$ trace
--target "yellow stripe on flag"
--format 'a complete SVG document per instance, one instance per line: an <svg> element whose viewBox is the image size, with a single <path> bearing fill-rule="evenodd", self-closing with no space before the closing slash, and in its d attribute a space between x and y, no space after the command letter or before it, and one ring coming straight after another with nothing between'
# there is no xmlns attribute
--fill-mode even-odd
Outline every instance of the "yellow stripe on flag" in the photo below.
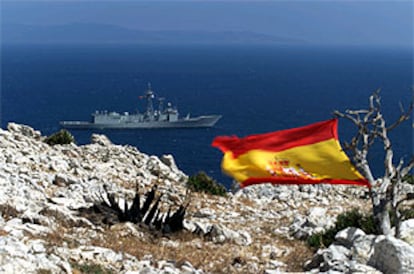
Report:
<svg viewBox="0 0 414 274"><path fill-rule="evenodd" d="M296 177L319 180L333 178L340 178L346 180L360 180L364 178L355 168L350 162L346 154L342 151L338 141L334 139L314 144L296 147L279 152L271 152L257 149L249 151L234 159L231 150L225 153L222 163L222 168L224 172L233 177L238 181L242 182L252 177L256 178L267 177Z"/></svg>

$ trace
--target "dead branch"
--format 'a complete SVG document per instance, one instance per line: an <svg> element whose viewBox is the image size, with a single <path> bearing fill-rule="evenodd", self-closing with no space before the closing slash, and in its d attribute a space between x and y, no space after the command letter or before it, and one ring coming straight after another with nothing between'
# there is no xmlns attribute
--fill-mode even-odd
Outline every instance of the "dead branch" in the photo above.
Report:
<svg viewBox="0 0 414 274"><path fill-rule="evenodd" d="M390 138L388 133L405 121L409 119L414 107L414 97L406 111L401 103L400 108L401 113L397 120L388 126L381 112L381 97L379 96L380 90L376 90L369 98L369 108L358 110L347 110L344 112L335 111L334 116L347 119L355 125L357 129L356 133L349 143L345 143L344 147L348 150L355 165L362 172L369 182L371 186L370 192L373 205L374 216L381 231L385 234L390 233L390 225L388 211L389 204L391 206L397 219L396 222L397 226L396 231L398 231L401 220L401 215L398 208L401 202L413 199L414 194L410 193L403 198L401 192L401 184L405 176L407 176L414 167L414 156L405 167L404 162L402 158L396 166L394 163L394 155ZM385 153L384 162L384 177L375 180L371 171L367 158L370 149L376 141L381 141Z"/></svg>
<svg viewBox="0 0 414 274"><path fill-rule="evenodd" d="M408 110L404 110L402 103L400 101L400 107L401 113L398 119L391 125L387 128L387 131L390 131L394 129L398 126L403 122L409 120L413 111L414 107L414 102L412 101L407 109Z"/></svg>

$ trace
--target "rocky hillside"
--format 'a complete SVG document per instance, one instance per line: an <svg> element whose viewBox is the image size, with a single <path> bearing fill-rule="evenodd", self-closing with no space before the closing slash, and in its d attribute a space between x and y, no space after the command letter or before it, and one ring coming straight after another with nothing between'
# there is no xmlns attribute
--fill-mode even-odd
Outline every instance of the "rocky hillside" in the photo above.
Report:
<svg viewBox="0 0 414 274"><path fill-rule="evenodd" d="M190 193L186 187L188 176L178 169L171 154L161 157L149 156L130 146L113 145L104 135L93 135L89 145L79 146L74 144L50 146L42 141L46 138L30 127L10 123L7 130L0 130L0 273L275 273L307 270L314 273L328 271L371 273L414 273L414 218L403 223L402 241L391 237L367 235L361 230L350 228L337 234L335 243L324 249L314 250L308 247L304 239L333 225L337 215L354 207L369 211L368 189L345 186L318 185L314 186L281 186L261 185L249 187L223 197L199 193ZM153 224L123 222L108 219L111 215L95 209L108 199L107 192L114 196L121 209L130 206L137 191L141 195L142 204L150 189L156 185L159 199L159 212L176 211L182 204L187 206L184 218L184 229L173 233L157 230Z"/></svg>

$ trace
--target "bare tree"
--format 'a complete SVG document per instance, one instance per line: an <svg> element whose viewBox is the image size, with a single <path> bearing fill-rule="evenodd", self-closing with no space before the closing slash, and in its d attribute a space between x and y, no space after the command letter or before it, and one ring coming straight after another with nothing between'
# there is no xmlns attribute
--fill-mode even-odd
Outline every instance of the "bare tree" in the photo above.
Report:
<svg viewBox="0 0 414 274"><path fill-rule="evenodd" d="M343 113L338 111L333 112L338 117L349 119L356 126L358 130L356 134L352 139L350 143L345 143L344 147L350 152L352 160L358 169L365 177L369 181L370 187L370 195L372 203L374 219L378 230L383 234L386 235L391 233L391 225L389 211L390 210L396 218L396 237L400 237L400 226L401 220L400 207L402 203L408 200L414 200L413 195L404 194L402 191L403 184L410 172L414 167L414 158L413 155L407 164L402 157L397 164L394 160L394 154L391 141L389 137L389 132L393 130L403 122L410 119L411 112L413 111L413 100L407 110L400 104L401 113L396 121L388 126L381 111L381 99L379 95L380 90L378 90L369 97L369 108L360 110L347 110ZM382 143L385 152L384 161L384 176L375 179L367 158L372 145L378 141Z"/></svg>

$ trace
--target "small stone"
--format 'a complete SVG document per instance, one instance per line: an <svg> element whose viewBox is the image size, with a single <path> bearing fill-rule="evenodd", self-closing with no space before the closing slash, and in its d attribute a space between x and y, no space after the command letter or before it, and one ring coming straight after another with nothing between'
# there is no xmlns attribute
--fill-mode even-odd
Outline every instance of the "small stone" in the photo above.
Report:
<svg viewBox="0 0 414 274"><path fill-rule="evenodd" d="M271 267L278 268L284 266L286 266L286 264L277 260L270 260L269 263L273 266Z"/></svg>
<svg viewBox="0 0 414 274"><path fill-rule="evenodd" d="M404 221L401 223L400 230L400 239L412 245L414 245L414 219L411 219Z"/></svg>
<svg viewBox="0 0 414 274"><path fill-rule="evenodd" d="M92 134L91 139L91 144L97 144L103 146L108 147L112 145L112 143L107 136L98 134Z"/></svg>
<svg viewBox="0 0 414 274"><path fill-rule="evenodd" d="M35 253L45 253L46 251L46 249L43 243L39 241L34 241L36 242L32 242L31 247L31 248L34 254Z"/></svg>
<svg viewBox="0 0 414 274"><path fill-rule="evenodd" d="M352 227L350 227L340 231L336 234L335 239L338 243L343 245L347 247L351 247L353 244L353 243L357 237L361 237L367 235L361 229Z"/></svg>
<svg viewBox="0 0 414 274"><path fill-rule="evenodd" d="M63 187L67 185L68 185L68 180L66 176L61 174L56 174L54 180L53 179L53 184L58 186Z"/></svg>

